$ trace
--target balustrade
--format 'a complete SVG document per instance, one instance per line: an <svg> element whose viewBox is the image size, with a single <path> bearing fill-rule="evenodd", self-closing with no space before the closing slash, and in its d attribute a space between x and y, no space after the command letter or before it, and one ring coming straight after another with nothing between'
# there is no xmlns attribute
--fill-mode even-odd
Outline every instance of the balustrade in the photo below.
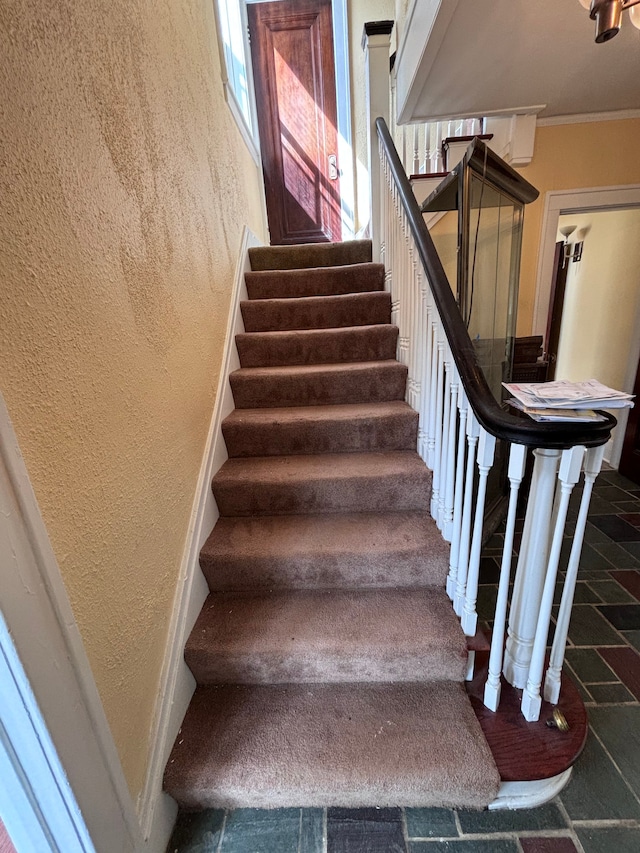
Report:
<svg viewBox="0 0 640 853"><path fill-rule="evenodd" d="M382 206L377 223L381 258L386 268L386 283L392 298L393 321L399 325L399 358L409 369L407 399L419 414L418 451L432 472L431 514L446 541L452 543L446 590L467 637L476 634L478 615L476 609L482 548L486 484L494 462L497 440L508 444L509 499L484 701L492 711L499 706L501 675L523 691L522 712L527 720L538 720L542 697L553 703L558 702L561 670L591 490L601 465L604 445L616 420L610 418L599 424L539 424L504 411L493 396L476 359L474 349L384 121L378 120L380 167L379 182ZM583 475L584 486L565 580L550 661L545 674L546 650L562 545L571 493ZM512 596L509 602L517 511L528 455L534 459ZM412 155L415 164L415 136Z"/></svg>

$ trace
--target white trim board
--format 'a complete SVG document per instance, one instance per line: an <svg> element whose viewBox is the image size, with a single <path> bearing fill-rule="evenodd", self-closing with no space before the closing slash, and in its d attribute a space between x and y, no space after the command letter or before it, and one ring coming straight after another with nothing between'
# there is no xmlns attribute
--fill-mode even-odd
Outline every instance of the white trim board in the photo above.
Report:
<svg viewBox="0 0 640 853"><path fill-rule="evenodd" d="M545 335L553 271L553 265L558 222L561 215L597 210L604 211L640 206L640 184L552 191L546 194L539 245L532 334ZM616 469L619 463L629 410L623 409L616 412L618 423L607 446L604 459ZM640 353L640 316L636 320L623 391L632 392Z"/></svg>
<svg viewBox="0 0 640 853"><path fill-rule="evenodd" d="M162 789L163 774L171 750L195 688L195 681L184 661L183 654L186 641L208 593L206 582L199 568L199 553L219 516L211 488L212 478L228 457L221 427L222 420L235 408L228 378L230 373L240 367L234 336L245 331L239 305L241 300L248 299L244 276L250 269L248 249L263 243L245 226L236 268L215 404L198 481L173 607L151 738L151 751L145 783L138 802L138 812L143 833L150 851L164 851L176 816L176 804Z"/></svg>
<svg viewBox="0 0 640 853"><path fill-rule="evenodd" d="M3 579L0 585L0 605L10 636L64 772L57 782L61 791L67 784L71 788L97 853L134 853L140 849L141 838L133 805L103 708L46 529L40 513L4 400L0 394L0 563L3 567ZM8 713L3 692L3 706L0 710L0 720ZM24 767L26 773L35 773L35 763ZM38 780L29 778L27 782L33 787L38 785ZM56 779L56 767L51 763L52 779ZM17 755L24 744L14 744Z"/></svg>
<svg viewBox="0 0 640 853"><path fill-rule="evenodd" d="M640 185L617 186L551 191L546 194L544 208L538 257L532 334L545 334L551 286L556 237L559 217L564 214L581 212L598 209L603 210L640 206Z"/></svg>
<svg viewBox="0 0 640 853"><path fill-rule="evenodd" d="M539 127L557 126L562 125L586 123L627 120L631 120L640 118L640 109L628 109L624 110L605 112L568 115L562 115L546 117L539 117L537 123Z"/></svg>

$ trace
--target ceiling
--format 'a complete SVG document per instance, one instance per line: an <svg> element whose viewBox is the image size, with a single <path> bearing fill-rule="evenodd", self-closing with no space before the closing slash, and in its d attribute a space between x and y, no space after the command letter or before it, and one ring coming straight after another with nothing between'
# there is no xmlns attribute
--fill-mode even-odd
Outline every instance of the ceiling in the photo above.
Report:
<svg viewBox="0 0 640 853"><path fill-rule="evenodd" d="M396 62L398 107L401 122L445 118L534 112L543 118L581 114L640 109L640 32L630 22L625 11L621 31L609 42L600 45L594 43L595 24L577 0L415 0L399 35L400 43Z"/></svg>

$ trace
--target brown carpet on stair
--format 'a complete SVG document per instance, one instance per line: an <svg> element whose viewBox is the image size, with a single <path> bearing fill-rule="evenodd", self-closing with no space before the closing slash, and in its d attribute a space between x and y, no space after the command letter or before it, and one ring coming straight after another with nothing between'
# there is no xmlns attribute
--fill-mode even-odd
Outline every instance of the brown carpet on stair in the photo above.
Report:
<svg viewBox="0 0 640 853"><path fill-rule="evenodd" d="M466 660L466 641L444 590L450 551L429 515L432 476L417 452L418 416L405 402L407 368L396 360L398 328L391 324L391 302L382 265L372 263L369 241L249 250L253 271L245 276L249 300L241 305L247 331L235 337L241 366L229 377L236 407L222 426L229 457L213 478L212 488L220 516L199 557L211 592L188 640L185 657L199 683L165 773L165 788L184 808L310 806L486 806L496 794L500 778L462 685Z"/></svg>
<svg viewBox="0 0 640 853"><path fill-rule="evenodd" d="M166 786L185 808L215 808L301 806L452 806L483 807L495 797L500 780L462 685L448 680L423 684L320 684L207 686L197 688L183 727L190 737L179 736L167 769Z"/></svg>

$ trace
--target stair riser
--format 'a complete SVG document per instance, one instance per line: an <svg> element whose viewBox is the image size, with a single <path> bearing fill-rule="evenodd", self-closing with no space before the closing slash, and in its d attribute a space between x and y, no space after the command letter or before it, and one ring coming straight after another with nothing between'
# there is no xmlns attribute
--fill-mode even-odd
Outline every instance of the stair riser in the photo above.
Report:
<svg viewBox="0 0 640 853"><path fill-rule="evenodd" d="M300 683L346 683L373 682L383 683L404 682L425 682L451 679L463 681L467 656L455 658L445 650L432 650L428 658L419 653L413 654L403 651L396 657L376 657L374 650L367 650L358 658L324 652L320 655L309 652L299 655L285 655L277 657L265 654L222 656L211 653L196 652L186 649L185 660L198 684L277 684Z"/></svg>
<svg viewBox="0 0 640 853"><path fill-rule="evenodd" d="M374 403L405 399L407 367L394 361L388 364L372 367L367 371L342 371L338 374L325 372L304 375L293 373L283 377L246 376L236 372L231 374L230 381L236 408L296 407L314 405L336 405L354 403Z"/></svg>
<svg viewBox="0 0 640 853"><path fill-rule="evenodd" d="M328 296L384 290L384 268L378 264L368 264L354 269L353 267L337 267L325 270L300 270L254 272L246 273L245 280L248 295L250 300Z"/></svg>
<svg viewBox="0 0 640 853"><path fill-rule="evenodd" d="M241 310L246 332L283 331L290 330L339 328L383 324L389 324L391 317L391 295L385 292L379 292L335 297L324 297L300 299L281 299L241 302Z"/></svg>
<svg viewBox="0 0 640 853"><path fill-rule="evenodd" d="M419 414L410 411L393 415L368 419L345 421L275 423L268 426L261 424L222 424L223 433L230 458L342 452L399 450L416 450Z"/></svg>
<svg viewBox="0 0 640 853"><path fill-rule="evenodd" d="M355 240L342 243L324 243L289 246L274 246L252 247L248 250L252 270L278 270L323 267L328 267L338 265L350 265L371 262L372 256L371 242L366 240Z"/></svg>
<svg viewBox="0 0 640 853"><path fill-rule="evenodd" d="M221 515L230 516L309 514L342 512L427 511L429 507L430 479L425 468L424 475L410 474L399 484L397 477L380 475L370 478L345 478L332 481L324 479L293 483L271 483L260 480L239 482L234 479L227 481L218 475L213 480L213 492Z"/></svg>
<svg viewBox="0 0 640 853"><path fill-rule="evenodd" d="M309 557L302 556L276 559L262 558L245 559L232 555L219 559L208 556L201 556L200 564L211 591L239 591L281 589L356 589L363 586L374 588L439 586L443 584L447 572L439 565L432 565L424 553L390 551L387 555L371 557L349 555L342 559L315 556Z"/></svg>
<svg viewBox="0 0 640 853"><path fill-rule="evenodd" d="M240 363L243 368L375 361L395 359L398 328L390 325L382 325L337 330L297 332L250 333L237 335L236 340Z"/></svg>

